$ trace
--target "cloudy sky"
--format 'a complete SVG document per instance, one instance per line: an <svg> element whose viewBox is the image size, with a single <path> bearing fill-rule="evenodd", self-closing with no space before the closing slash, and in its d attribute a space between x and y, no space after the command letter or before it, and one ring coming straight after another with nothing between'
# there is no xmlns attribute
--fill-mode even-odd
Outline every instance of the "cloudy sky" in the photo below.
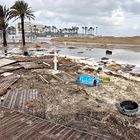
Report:
<svg viewBox="0 0 140 140"><path fill-rule="evenodd" d="M127 36L140 35L140 0L25 0L32 8L35 12L34 13L36 17L36 21L32 21L35 23L39 23L44 24L50 26L55 26L61 28L65 27L78 26L81 28L83 26L87 26L98 27L98 34L101 35L110 35L123 36ZM14 0L0 0L0 4L10 6L16 1Z"/></svg>

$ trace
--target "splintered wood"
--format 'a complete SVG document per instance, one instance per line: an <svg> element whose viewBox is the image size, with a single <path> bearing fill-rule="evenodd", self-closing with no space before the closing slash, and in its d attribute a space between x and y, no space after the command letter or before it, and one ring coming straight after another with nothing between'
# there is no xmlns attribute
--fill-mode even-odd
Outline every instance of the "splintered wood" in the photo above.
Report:
<svg viewBox="0 0 140 140"><path fill-rule="evenodd" d="M16 62L18 61L16 60L7 59L3 58L5 59L0 59L0 67L2 67Z"/></svg>
<svg viewBox="0 0 140 140"><path fill-rule="evenodd" d="M6 66L0 68L0 73L2 73L16 70L21 68L23 67L19 65L15 66L10 65Z"/></svg>
<svg viewBox="0 0 140 140"><path fill-rule="evenodd" d="M19 64L26 69L32 69L36 68L40 68L42 67L38 64L33 62L20 62Z"/></svg>
<svg viewBox="0 0 140 140"><path fill-rule="evenodd" d="M37 89L13 89L9 91L8 91L4 98L3 102L2 103L3 106L8 108L11 109L17 110L21 112L25 112L30 113L36 115L37 113L41 113L42 109L43 109L42 98L41 94L39 94Z"/></svg>
<svg viewBox="0 0 140 140"><path fill-rule="evenodd" d="M63 73L54 74L53 77L60 81L64 83L68 83L71 82L76 81L76 78L65 72L61 72Z"/></svg>
<svg viewBox="0 0 140 140"><path fill-rule="evenodd" d="M15 83L20 77L20 75L12 75L10 76L9 76L5 78L2 79L0 83L0 95L3 95L11 85Z"/></svg>

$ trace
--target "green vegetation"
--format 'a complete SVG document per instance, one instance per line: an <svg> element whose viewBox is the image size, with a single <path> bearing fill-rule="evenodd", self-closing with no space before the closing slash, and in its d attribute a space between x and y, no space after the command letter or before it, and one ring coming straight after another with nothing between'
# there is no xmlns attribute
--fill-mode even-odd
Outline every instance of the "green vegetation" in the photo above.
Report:
<svg viewBox="0 0 140 140"><path fill-rule="evenodd" d="M21 20L22 36L22 42L24 47L25 45L25 40L24 25L24 21L26 18L30 20L30 19L34 19L36 17L33 14L33 10L32 12L31 7L29 7L27 3L21 0L17 0L19 1L16 1L14 5L9 9L9 7L7 10L6 6L4 6L0 5L0 30L2 30L3 36L3 45L6 46L7 46L6 33L6 31L8 27L8 21L11 19L15 18L15 20L16 20L20 18Z"/></svg>
<svg viewBox="0 0 140 140"><path fill-rule="evenodd" d="M30 20L30 19L34 19L35 17L32 13L34 12L31 10L31 6L30 8L27 3L21 0L22 1L16 1L14 5L10 8L10 18L12 19L13 18L17 18L15 19L16 21L19 17L21 19L21 23L22 35L22 41L24 47L25 45L25 40L24 25L24 21L26 18Z"/></svg>
<svg viewBox="0 0 140 140"><path fill-rule="evenodd" d="M8 26L9 16L9 9L5 7L7 6L4 6L0 5L0 30L2 30L3 36L3 46L7 46L6 32Z"/></svg>

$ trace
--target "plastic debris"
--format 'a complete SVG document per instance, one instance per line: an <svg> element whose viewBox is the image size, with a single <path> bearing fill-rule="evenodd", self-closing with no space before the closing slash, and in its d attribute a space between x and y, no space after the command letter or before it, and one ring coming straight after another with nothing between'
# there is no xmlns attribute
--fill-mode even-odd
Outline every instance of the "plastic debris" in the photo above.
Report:
<svg viewBox="0 0 140 140"><path fill-rule="evenodd" d="M128 116L135 116L139 114L140 110L138 104L136 102L128 100L122 102L118 104L117 103L117 107L120 112L121 113Z"/></svg>
<svg viewBox="0 0 140 140"><path fill-rule="evenodd" d="M100 84L100 79L98 77L94 78L96 77L92 77L87 75L80 75L78 78L78 82L81 84L83 84L89 87L98 87Z"/></svg>

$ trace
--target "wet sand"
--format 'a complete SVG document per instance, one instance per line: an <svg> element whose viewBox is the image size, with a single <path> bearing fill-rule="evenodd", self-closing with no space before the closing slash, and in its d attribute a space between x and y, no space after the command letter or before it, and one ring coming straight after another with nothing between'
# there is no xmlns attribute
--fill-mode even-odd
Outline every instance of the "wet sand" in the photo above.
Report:
<svg viewBox="0 0 140 140"><path fill-rule="evenodd" d="M81 43L86 45L87 44L91 46L92 48L96 47L97 49L97 47L102 48L114 48L119 49L117 48L124 49L129 49L135 51L140 51L140 37L58 37L60 38L56 38L52 39L53 43L56 45L61 43L72 44L81 44Z"/></svg>

